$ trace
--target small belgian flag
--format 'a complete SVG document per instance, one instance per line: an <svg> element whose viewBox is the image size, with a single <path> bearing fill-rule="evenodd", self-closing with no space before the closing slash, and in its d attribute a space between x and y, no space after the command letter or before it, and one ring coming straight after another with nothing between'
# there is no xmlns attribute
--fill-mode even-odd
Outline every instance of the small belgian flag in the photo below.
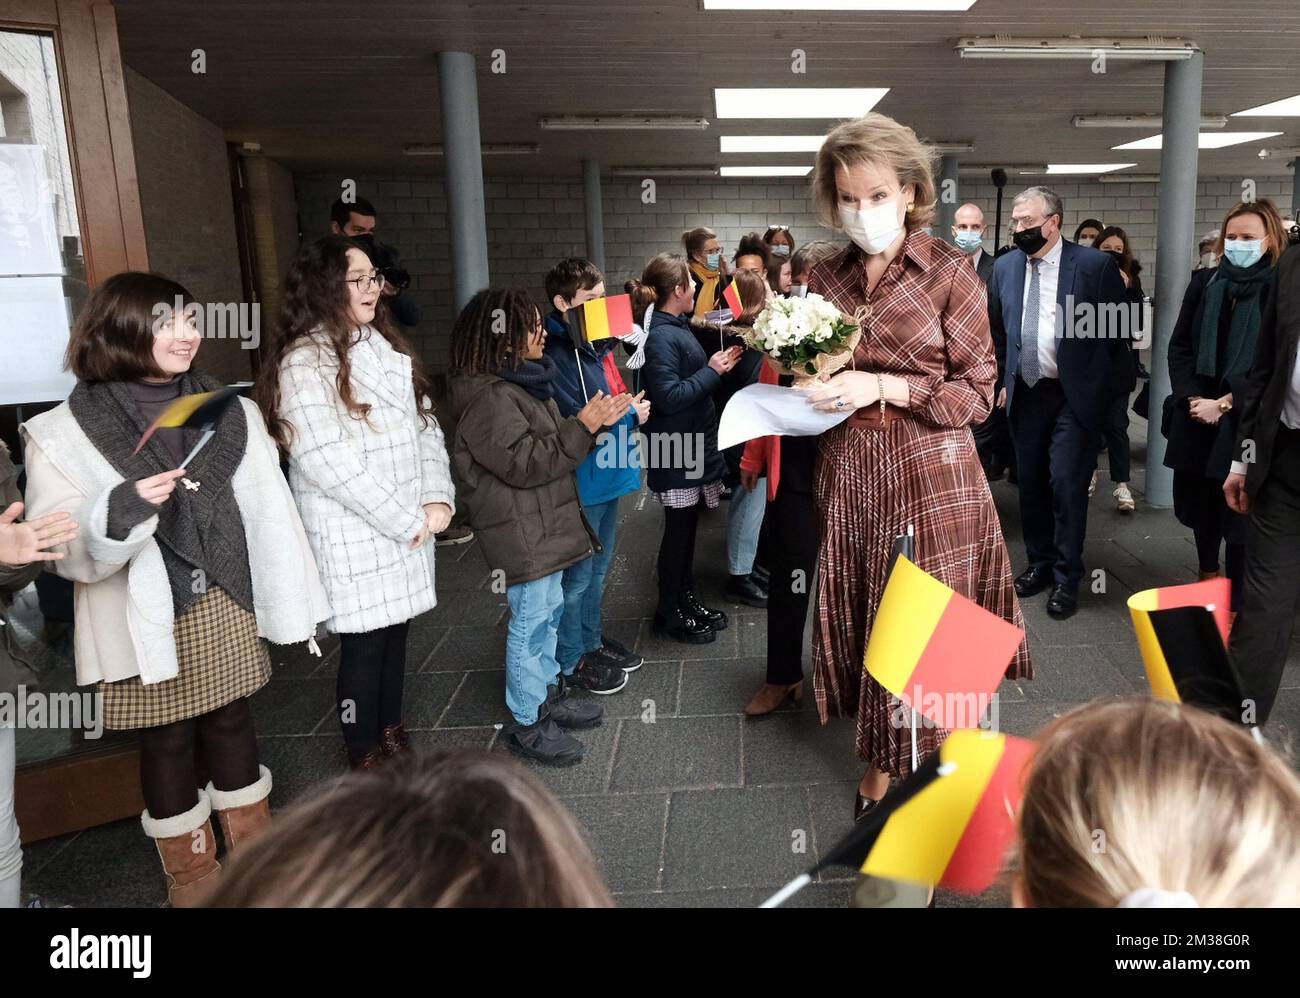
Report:
<svg viewBox="0 0 1300 998"><path fill-rule="evenodd" d="M723 290L722 295L730 310L732 315L733 321L739 320L744 311L744 305L738 289L734 280Z"/></svg>
<svg viewBox="0 0 1300 998"><path fill-rule="evenodd" d="M589 345L603 339L625 337L633 331L634 326L630 296L625 294L616 296L593 299L569 309L565 316L575 346Z"/></svg>
<svg viewBox="0 0 1300 998"><path fill-rule="evenodd" d="M240 389L236 387L225 387L215 391L181 396L167 407L144 432L132 453L137 455L159 428L186 428L206 431L204 437L180 466L185 466L214 433L216 424L239 395Z"/></svg>

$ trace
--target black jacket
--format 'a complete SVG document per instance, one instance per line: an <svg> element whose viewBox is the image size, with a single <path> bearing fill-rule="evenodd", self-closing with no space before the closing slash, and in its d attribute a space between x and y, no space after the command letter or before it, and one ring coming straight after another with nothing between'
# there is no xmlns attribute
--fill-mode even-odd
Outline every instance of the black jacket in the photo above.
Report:
<svg viewBox="0 0 1300 998"><path fill-rule="evenodd" d="M1253 366L1247 376L1244 392L1233 397L1245 399L1235 408L1240 413L1236 455L1241 460L1250 455L1241 450L1246 440L1254 443L1253 461L1247 462L1246 490L1251 497L1257 495L1268 476L1271 458L1284 404L1297 358L1297 346L1300 341L1300 246L1293 246L1282 255L1264 306Z"/></svg>
<svg viewBox="0 0 1300 998"><path fill-rule="evenodd" d="M712 395L721 385L721 377L707 365L709 357L691 330L688 318L655 310L646 344L643 383L651 404L651 416L644 428L649 449L647 482L651 491L660 492L672 489L697 487L725 478L726 466L717 448L717 413Z"/></svg>
<svg viewBox="0 0 1300 998"><path fill-rule="evenodd" d="M1205 288L1218 273L1216 268L1193 271L1168 348L1168 362L1172 397L1164 465L1172 469L1197 473L1220 481L1228 475L1238 434L1240 410L1235 403L1242 398L1246 387L1246 374L1240 374L1228 380L1196 374L1196 358L1204 310ZM1234 396L1234 408L1222 416L1218 423L1212 426L1192 420L1187 401L1190 397L1217 398L1229 392ZM1220 337L1224 337L1231 315L1231 302L1227 302L1219 323Z"/></svg>
<svg viewBox="0 0 1300 998"><path fill-rule="evenodd" d="M748 347L744 337L753 327L732 324L722 327L716 325L696 322L691 325L692 332L707 355L739 345L745 350L737 364L721 378L719 386L713 393L715 409L719 420L732 397L744 388L757 383L764 356L760 351ZM740 461L745 447L742 442L722 452L728 471L726 483L732 487L739 483Z"/></svg>
<svg viewBox="0 0 1300 998"><path fill-rule="evenodd" d="M563 418L554 400L538 400L521 387L491 374L454 376L451 387L452 405L458 420L453 456L460 505L465 509L490 568L504 571L507 585L531 581L568 567L602 550L581 509L574 472L595 445L595 438L575 417Z"/></svg>

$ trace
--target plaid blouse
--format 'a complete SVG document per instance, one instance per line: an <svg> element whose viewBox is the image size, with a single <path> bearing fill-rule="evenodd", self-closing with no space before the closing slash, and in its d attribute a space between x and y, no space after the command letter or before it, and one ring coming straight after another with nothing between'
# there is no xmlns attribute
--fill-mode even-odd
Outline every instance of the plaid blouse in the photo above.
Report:
<svg viewBox="0 0 1300 998"><path fill-rule="evenodd" d="M997 369L989 322L986 289L964 254L917 230L910 231L898 256L888 265L869 298L865 255L853 244L819 263L810 275L809 286L859 322L863 331L853 358L853 369L902 377L909 384L909 410L913 416L936 427L953 428L983 422L992 410Z"/></svg>

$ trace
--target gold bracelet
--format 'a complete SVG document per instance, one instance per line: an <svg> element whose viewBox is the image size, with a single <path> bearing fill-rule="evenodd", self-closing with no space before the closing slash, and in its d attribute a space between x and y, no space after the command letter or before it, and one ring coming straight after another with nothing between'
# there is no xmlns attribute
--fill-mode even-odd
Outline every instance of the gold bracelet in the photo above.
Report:
<svg viewBox="0 0 1300 998"><path fill-rule="evenodd" d="M886 401L882 375L878 371L877 376L880 410L882 423L886 413Z"/></svg>

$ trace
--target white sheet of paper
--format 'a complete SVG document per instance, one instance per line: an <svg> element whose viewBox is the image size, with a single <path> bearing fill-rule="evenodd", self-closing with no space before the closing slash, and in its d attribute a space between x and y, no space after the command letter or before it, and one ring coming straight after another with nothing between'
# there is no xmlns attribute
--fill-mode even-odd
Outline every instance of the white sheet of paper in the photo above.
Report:
<svg viewBox="0 0 1300 998"><path fill-rule="evenodd" d="M852 414L852 409L841 412L820 412L809 403L807 392L791 387L767 384L753 384L739 391L728 402L722 414L718 435L718 448L723 449L763 435L816 436L837 425Z"/></svg>

